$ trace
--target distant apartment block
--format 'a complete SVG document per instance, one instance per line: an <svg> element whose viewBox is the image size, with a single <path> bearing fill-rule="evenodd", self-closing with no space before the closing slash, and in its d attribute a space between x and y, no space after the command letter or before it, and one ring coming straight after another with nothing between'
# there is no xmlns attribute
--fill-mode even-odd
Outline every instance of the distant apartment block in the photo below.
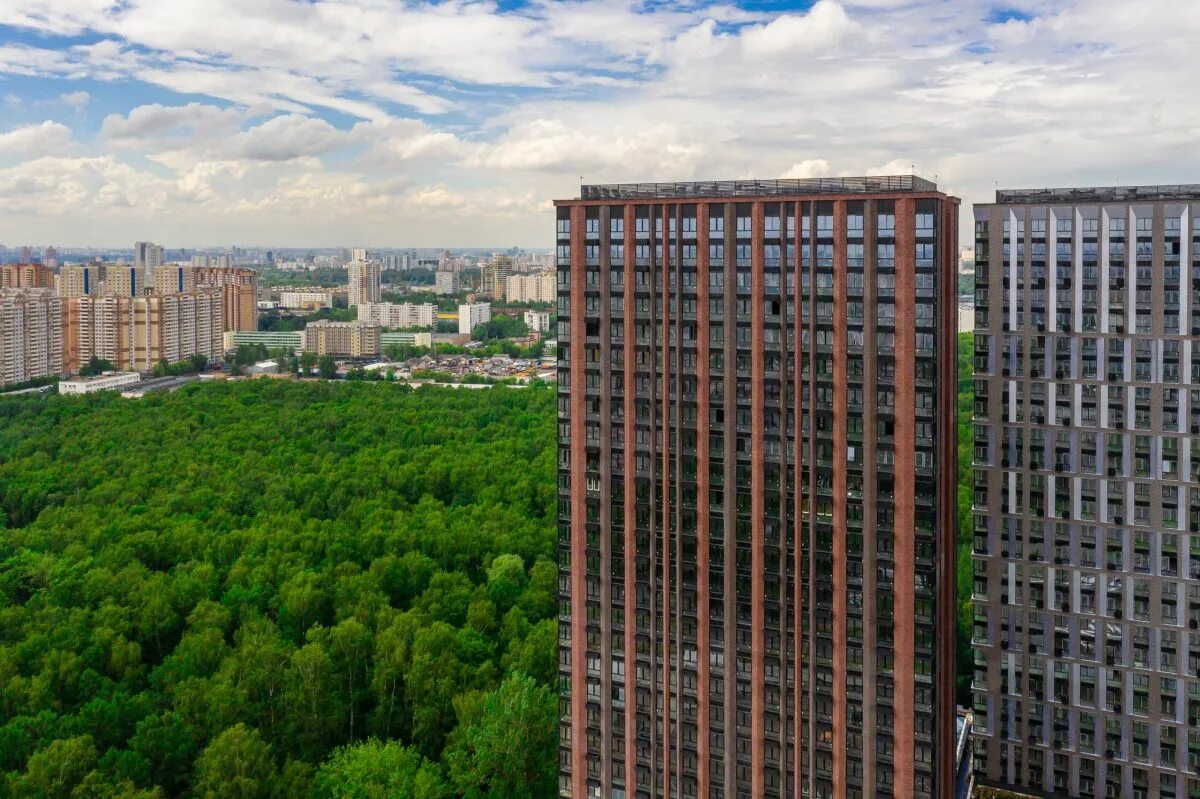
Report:
<svg viewBox="0 0 1200 799"><path fill-rule="evenodd" d="M529 310L524 313L524 323L531 332L542 333L549 332L550 326L550 313L542 311Z"/></svg>
<svg viewBox="0 0 1200 799"><path fill-rule="evenodd" d="M445 295L458 293L460 289L459 277L458 273L452 270L447 269L445 270L438 270L435 274L435 293L439 295Z"/></svg>
<svg viewBox="0 0 1200 799"><path fill-rule="evenodd" d="M104 277L103 294L114 297L136 297L147 293L147 287L144 268L127 264L119 263L104 266Z"/></svg>
<svg viewBox="0 0 1200 799"><path fill-rule="evenodd" d="M135 242L134 249L133 266L139 268L153 286L155 272L165 263L165 248L150 242Z"/></svg>
<svg viewBox="0 0 1200 799"><path fill-rule="evenodd" d="M436 327L438 319L438 308L437 304L383 303L364 303L357 306L357 319L361 321L393 329L416 327Z"/></svg>
<svg viewBox="0 0 1200 799"><path fill-rule="evenodd" d="M101 288L102 267L97 264L64 265L59 271L58 293L61 298L67 299L98 294Z"/></svg>
<svg viewBox="0 0 1200 799"><path fill-rule="evenodd" d="M382 265L380 261L373 259L357 259L352 261L347 265L349 306L353 307L367 303L379 303L381 299L381 279Z"/></svg>
<svg viewBox="0 0 1200 799"><path fill-rule="evenodd" d="M253 331L257 329L258 315L257 309L258 279L257 271L247 268L202 267L193 269L195 286L199 288L217 288L221 291L223 300L223 318L226 331Z"/></svg>
<svg viewBox="0 0 1200 799"><path fill-rule="evenodd" d="M109 390L115 390L141 382L141 373L135 372L110 372L92 377L83 377L59 381L58 390L60 394L69 395L78 395L89 394Z"/></svg>
<svg viewBox="0 0 1200 799"><path fill-rule="evenodd" d="M63 367L62 315L62 301L48 289L0 289L0 385L8 385L61 374Z"/></svg>
<svg viewBox="0 0 1200 799"><path fill-rule="evenodd" d="M0 264L0 289L41 288L54 288L54 271L41 264L28 263Z"/></svg>
<svg viewBox="0 0 1200 799"><path fill-rule="evenodd" d="M555 274L553 270L525 275L511 275L507 278L506 285L505 298L508 303L555 303L557 296L557 287L555 281Z"/></svg>
<svg viewBox="0 0 1200 799"><path fill-rule="evenodd" d="M153 290L159 294L183 294L191 291L195 285L195 273L192 267L174 264L160 265L153 273Z"/></svg>
<svg viewBox="0 0 1200 799"><path fill-rule="evenodd" d="M917 176L584 186L580 199L557 201L560 621L560 797L818 799L949 799L955 795L956 273L958 201Z"/></svg>
<svg viewBox="0 0 1200 799"><path fill-rule="evenodd" d="M323 291L284 291L279 293L279 303L281 307L294 310L315 310L332 306L333 296L331 292Z"/></svg>
<svg viewBox="0 0 1200 799"><path fill-rule="evenodd" d="M458 322L460 335L470 335L476 327L491 321L491 303L474 303L458 305Z"/></svg>
<svg viewBox="0 0 1200 799"><path fill-rule="evenodd" d="M381 353L381 328L377 325L360 322L339 322L328 320L321 320L305 325L303 350L320 355L330 355L353 358L374 357Z"/></svg>
<svg viewBox="0 0 1200 799"><path fill-rule="evenodd" d="M1200 186L1119 187L997 191L994 203L975 205L974 464L973 480L974 730L977 782L1046 796L1188 799L1200 797L1200 475L1200 225Z"/></svg>
<svg viewBox="0 0 1200 799"><path fill-rule="evenodd" d="M495 255L480 266L480 294L496 300L504 299L507 280L512 273L513 265L511 257L503 255Z"/></svg>

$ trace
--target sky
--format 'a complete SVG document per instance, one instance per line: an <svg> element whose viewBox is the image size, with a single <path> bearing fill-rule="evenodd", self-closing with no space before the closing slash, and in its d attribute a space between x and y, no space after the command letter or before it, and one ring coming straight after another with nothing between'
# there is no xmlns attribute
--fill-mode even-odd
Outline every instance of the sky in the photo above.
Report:
<svg viewBox="0 0 1200 799"><path fill-rule="evenodd" d="M972 201L989 202L996 188L1200 182L1200 2L1189 0L841 0L708 2L704 0L568 0L403 2L399 0L0 0L0 244L125 247L143 238L170 246L548 247L553 243L552 199L578 196L578 184L917 173L964 200L964 222Z"/></svg>

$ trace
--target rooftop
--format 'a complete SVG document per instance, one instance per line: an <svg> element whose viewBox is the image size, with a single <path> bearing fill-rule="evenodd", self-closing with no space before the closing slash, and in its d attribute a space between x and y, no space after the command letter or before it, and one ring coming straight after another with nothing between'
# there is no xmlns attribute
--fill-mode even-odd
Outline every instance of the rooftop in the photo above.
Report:
<svg viewBox="0 0 1200 799"><path fill-rule="evenodd" d="M692 182L599 184L581 186L581 200L738 197L748 197L772 195L803 195L914 192L937 192L937 183L912 175L887 176L760 180L710 181Z"/></svg>
<svg viewBox="0 0 1200 799"><path fill-rule="evenodd" d="M1113 202L1128 203L1143 201L1176 200L1181 201L1200 200L1200 184L1163 185L1108 187L1090 187L996 190L996 204L1069 203L1073 204Z"/></svg>

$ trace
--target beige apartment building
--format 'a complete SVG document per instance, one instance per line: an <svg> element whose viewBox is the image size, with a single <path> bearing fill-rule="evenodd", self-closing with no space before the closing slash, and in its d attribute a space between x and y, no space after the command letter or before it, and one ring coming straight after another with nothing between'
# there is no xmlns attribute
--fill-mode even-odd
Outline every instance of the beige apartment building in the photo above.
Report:
<svg viewBox="0 0 1200 799"><path fill-rule="evenodd" d="M144 268L121 263L106 266L102 293L108 296L117 297L134 297L145 293L146 284L145 277L145 272Z"/></svg>
<svg viewBox="0 0 1200 799"><path fill-rule="evenodd" d="M349 306L353 307L365 303L377 303L381 301L381 279L382 265L380 261L372 259L360 259L352 261L347 265Z"/></svg>
<svg viewBox="0 0 1200 799"><path fill-rule="evenodd" d="M195 272L191 267L174 264L160 266L153 274L153 288L156 293L165 295L174 294L183 294L192 291L195 285Z"/></svg>
<svg viewBox="0 0 1200 799"><path fill-rule="evenodd" d="M257 329L257 311L258 277L256 270L247 268L206 267L193 269L195 286L199 288L215 287L221 289L223 301L223 323L226 331L253 331Z"/></svg>
<svg viewBox="0 0 1200 799"><path fill-rule="evenodd" d="M360 322L336 322L328 320L320 320L308 324L305 329L303 350L320 355L329 355L347 357L371 357L379 355L381 351L381 326Z"/></svg>
<svg viewBox="0 0 1200 799"><path fill-rule="evenodd" d="M101 283L101 266L94 264L64 265L60 270L59 274L58 293L60 298L67 299L93 295L100 293Z"/></svg>
<svg viewBox="0 0 1200 799"><path fill-rule="evenodd" d="M524 275L509 275L506 281L505 300L510 303L555 303L557 289L554 271L546 271L539 273Z"/></svg>
<svg viewBox="0 0 1200 799"><path fill-rule="evenodd" d="M67 300L63 323L63 337L66 343L65 372L76 372L94 357L109 361L117 370L152 369L159 361L177 362L198 354L206 356L210 361L219 361L223 354L223 304L221 292L216 290L202 290L180 295L153 295L141 297L84 297Z"/></svg>
<svg viewBox="0 0 1200 799"><path fill-rule="evenodd" d="M0 290L0 386L61 374L63 359L61 308L61 300L48 289Z"/></svg>

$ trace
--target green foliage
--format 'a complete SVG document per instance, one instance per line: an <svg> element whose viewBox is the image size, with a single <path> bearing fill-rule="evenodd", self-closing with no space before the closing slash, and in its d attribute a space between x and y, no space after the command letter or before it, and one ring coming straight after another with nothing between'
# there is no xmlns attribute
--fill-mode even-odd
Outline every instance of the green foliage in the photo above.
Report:
<svg viewBox="0 0 1200 799"><path fill-rule="evenodd" d="M960 705L971 706L970 685L974 668L974 659L971 643L973 624L972 581L973 568L971 554L973 542L972 495L973 436L972 423L974 400L973 365L973 337L971 333L960 333L958 339L957 441L958 451L958 492L957 497L958 517L957 550L957 670L956 700Z"/></svg>
<svg viewBox="0 0 1200 799"><path fill-rule="evenodd" d="M328 380L336 378L337 374L337 368L335 360L332 355L323 355L318 358L317 365L318 373L321 378Z"/></svg>
<svg viewBox="0 0 1200 799"><path fill-rule="evenodd" d="M322 308L312 312L303 314L296 314L289 311L275 311L265 312L259 315L258 326L259 331L280 332L294 332L304 330L308 323L324 319L336 321L353 321L357 319L357 310L344 307ZM344 299L339 301L344 303Z"/></svg>
<svg viewBox="0 0 1200 799"><path fill-rule="evenodd" d="M198 373L204 370L208 365L207 356L200 354L195 354L184 360L173 363L163 360L156 364L152 372L155 377L178 376Z"/></svg>
<svg viewBox="0 0 1200 799"><path fill-rule="evenodd" d="M86 377L99 375L105 372L113 371L115 367L110 361L93 356L79 371L80 375Z"/></svg>
<svg viewBox="0 0 1200 799"><path fill-rule="evenodd" d="M113 395L0 398L0 754L0 797L358 797L545 796L553 793L556 769L557 579L555 561L555 395L553 389L465 391L345 382L244 381L193 385L131 403Z"/></svg>
<svg viewBox="0 0 1200 799"><path fill-rule="evenodd" d="M490 321L477 325L472 331L472 340L486 343L509 338L516 338L528 335L528 328L522 320L500 314L492 317Z"/></svg>

